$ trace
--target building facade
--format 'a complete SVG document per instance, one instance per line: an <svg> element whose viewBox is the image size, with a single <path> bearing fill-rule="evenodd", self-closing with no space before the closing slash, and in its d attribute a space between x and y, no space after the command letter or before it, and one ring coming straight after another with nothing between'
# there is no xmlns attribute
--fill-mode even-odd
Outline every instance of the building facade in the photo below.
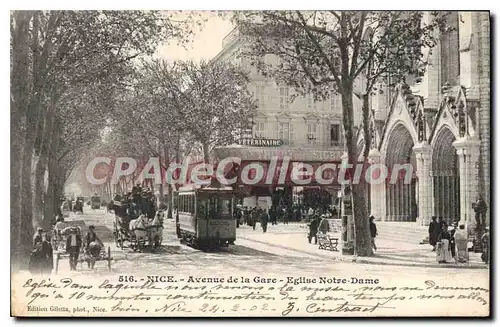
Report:
<svg viewBox="0 0 500 327"><path fill-rule="evenodd" d="M342 120L342 111L340 95L334 95L326 101L314 101L313 96L298 96L292 101L292 89L283 85L279 85L272 79L264 77L244 58L239 55L245 45L238 36L238 30L234 29L223 39L223 49L212 61L227 60L241 67L250 73L250 90L254 95L258 107L252 123L252 138L282 139L284 148L292 149L297 148L309 150L342 149L343 143ZM267 55L262 59L268 64L277 63L277 58L272 55ZM356 111L360 111L361 105L360 100L353 96Z"/></svg>
<svg viewBox="0 0 500 327"><path fill-rule="evenodd" d="M373 141L369 153L368 162L385 164L390 170L395 164L412 164L413 174L409 183L403 180L368 186L366 194L371 214L383 221L415 222L420 225L428 225L432 216L441 216L450 222L459 221L475 226L474 204L481 195L490 208L490 20L488 12L453 12L447 17L452 30L442 35L436 35L439 39L437 46L425 55L429 64L421 80L410 81L393 89L380 85L385 92L371 97L369 103L371 109L370 126ZM344 156L341 104L337 96L323 102L314 102L311 97L300 97L291 102L289 89L259 75L244 58L238 56L242 45L238 37L238 33L235 29L224 40L223 49L214 60L231 60L251 72L251 88L258 103L258 109L254 119L251 133L253 138L281 139L285 144L278 148L243 147L219 150L218 157L237 156L251 160L267 160L274 155L287 155L297 160L310 161L340 161ZM356 112L355 117L359 126L361 115L361 102L353 96ZM358 133L358 150L361 157L364 147L363 133ZM272 62L275 58L266 55L265 61ZM428 19L428 12L423 19Z"/></svg>
<svg viewBox="0 0 500 327"><path fill-rule="evenodd" d="M416 222L420 225L428 225L432 216L440 216L449 222L459 221L472 226L476 225L474 205L480 195L490 208L490 28L489 12L454 12L448 16L449 24L454 28L449 32L439 36L439 43L427 57L429 63L426 74L421 82L401 85L392 92L390 104L376 105L377 101L372 102L373 115L371 125L375 141L370 150L369 161L373 163L384 163L388 167L398 164L410 163L414 169L414 174L409 185L402 182L371 185L371 213L380 220L393 221ZM361 134L358 139L358 148L362 149L365 143Z"/></svg>
<svg viewBox="0 0 500 327"><path fill-rule="evenodd" d="M281 140L282 145L278 147L261 147L257 146L227 147L216 149L216 156L220 158L233 156L250 161L268 161L273 157L282 158L286 156L292 161L296 161L316 163L323 162L340 162L344 151L344 143L342 127L342 111L340 95L335 95L324 101L314 101L313 96L297 96L293 98L292 89L284 85L279 85L272 79L262 76L250 62L240 55L245 45L239 37L238 30L234 29L223 39L223 49L212 61L230 61L248 72L251 81L249 87L254 96L258 107L250 125L251 127L245 137L255 139ZM284 188L289 202L297 203L300 199L296 192L304 191L304 187L291 187L287 185L277 185L279 189ZM267 55L262 59L268 64L277 63L277 56ZM267 191L268 187L260 188L259 195L270 196L274 190ZM361 103L359 99L353 96L355 110L360 111ZM329 190L332 195L336 195L341 185L335 185ZM317 185L306 189L318 189ZM356 114L356 118L360 119L360 115Z"/></svg>

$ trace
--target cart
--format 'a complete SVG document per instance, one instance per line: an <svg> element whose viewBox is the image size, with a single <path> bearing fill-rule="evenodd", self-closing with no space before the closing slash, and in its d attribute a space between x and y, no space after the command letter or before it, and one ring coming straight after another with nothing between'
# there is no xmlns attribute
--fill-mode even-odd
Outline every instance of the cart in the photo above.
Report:
<svg viewBox="0 0 500 327"><path fill-rule="evenodd" d="M53 230L52 242L53 252L55 256L54 261L55 261L54 268L55 272L58 273L59 261L65 258L69 260L69 253L66 252L66 241L71 229L78 228L82 235L86 232L86 223L82 220L75 220L73 221L63 221L56 224ZM107 261L108 270L111 271L111 262L112 260L110 247L103 246L99 254L94 257L87 253L82 245L80 251L80 255L78 261L83 267L83 261L88 263L91 261L97 262L98 261Z"/></svg>

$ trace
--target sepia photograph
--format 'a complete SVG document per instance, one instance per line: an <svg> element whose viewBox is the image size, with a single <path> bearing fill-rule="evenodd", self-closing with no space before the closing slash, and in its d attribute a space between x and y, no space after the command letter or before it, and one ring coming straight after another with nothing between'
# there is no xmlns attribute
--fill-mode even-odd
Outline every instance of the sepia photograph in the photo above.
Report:
<svg viewBox="0 0 500 327"><path fill-rule="evenodd" d="M490 220L493 204L491 186L491 36L489 11L291 10L202 11L188 10L10 10L10 314L14 317L221 317L284 317L463 317L490 318L492 313Z"/></svg>

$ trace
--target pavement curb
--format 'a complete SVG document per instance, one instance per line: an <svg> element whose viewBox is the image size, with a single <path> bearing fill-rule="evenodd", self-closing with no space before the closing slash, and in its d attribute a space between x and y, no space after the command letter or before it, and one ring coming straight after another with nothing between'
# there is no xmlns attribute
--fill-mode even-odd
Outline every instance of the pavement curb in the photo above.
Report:
<svg viewBox="0 0 500 327"><path fill-rule="evenodd" d="M306 254L310 254L334 261L339 261L348 263L351 262L355 264L366 264L379 265L394 266L409 267L432 268L440 268L475 269L486 269L490 268L486 265L477 265L477 264L465 266L465 265L441 264L421 264L407 263L385 262L381 262L377 260L371 260L364 257L361 259L358 257L345 257L341 254L338 256L334 256L324 255L320 252L316 253L311 252L293 248L286 246L252 239L245 237L238 237L240 238L249 241L263 244L291 251L294 251Z"/></svg>
<svg viewBox="0 0 500 327"><path fill-rule="evenodd" d="M374 261L367 259L353 259L352 261L353 263L364 264L380 265L397 266L409 267L432 268L440 268L447 269L445 268L462 269L486 269L490 268L486 265L479 265L475 264L466 266L467 265L454 265L453 263L445 264L415 264L409 263L405 264L401 263L381 262L374 260ZM343 261L348 261L347 259Z"/></svg>

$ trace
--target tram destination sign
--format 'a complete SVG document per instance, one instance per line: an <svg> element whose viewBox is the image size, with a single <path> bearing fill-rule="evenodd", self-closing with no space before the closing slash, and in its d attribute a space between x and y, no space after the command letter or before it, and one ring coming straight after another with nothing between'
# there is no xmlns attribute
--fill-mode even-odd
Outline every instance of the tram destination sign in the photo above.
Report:
<svg viewBox="0 0 500 327"><path fill-rule="evenodd" d="M284 142L280 139L261 139L247 138L243 138L238 141L239 146L240 145L252 146L267 147L275 147L282 146Z"/></svg>

